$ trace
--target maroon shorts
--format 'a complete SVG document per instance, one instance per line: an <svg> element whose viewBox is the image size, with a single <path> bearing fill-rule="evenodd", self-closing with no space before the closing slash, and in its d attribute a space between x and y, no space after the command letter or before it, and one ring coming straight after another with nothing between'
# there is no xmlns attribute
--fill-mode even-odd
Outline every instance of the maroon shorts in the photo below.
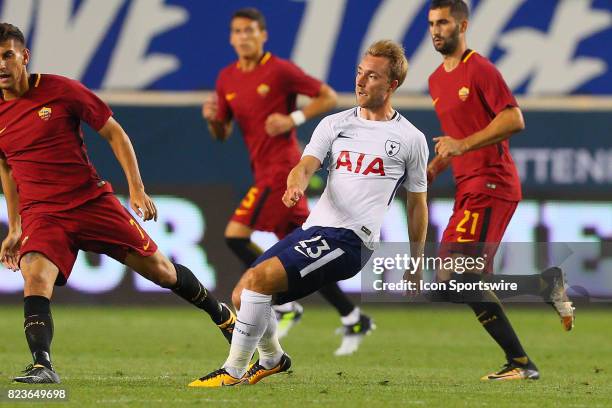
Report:
<svg viewBox="0 0 612 408"><path fill-rule="evenodd" d="M440 256L445 257L455 253L471 256L486 256L486 263L485 272L491 273L494 257L506 229L517 207L518 202L506 200L483 194L466 194L456 197L452 215L442 237L441 243Z"/></svg>
<svg viewBox="0 0 612 408"><path fill-rule="evenodd" d="M251 187L230 219L249 227L254 230L274 232L279 239L282 239L296 228L304 223L309 214L307 201L305 198L300 200L293 208L287 208L282 201L282 197L285 191L285 186L279 186L256 185Z"/></svg>
<svg viewBox="0 0 612 408"><path fill-rule="evenodd" d="M54 213L28 214L22 214L22 244L20 252L20 260L27 252L38 252L44 255L57 266L60 272L56 284L61 285L65 284L71 272L79 250L89 251L101 254L105 254L123 263L128 253L132 251L144 256L152 256L156 251L158 247L113 194L105 194L74 209Z"/></svg>

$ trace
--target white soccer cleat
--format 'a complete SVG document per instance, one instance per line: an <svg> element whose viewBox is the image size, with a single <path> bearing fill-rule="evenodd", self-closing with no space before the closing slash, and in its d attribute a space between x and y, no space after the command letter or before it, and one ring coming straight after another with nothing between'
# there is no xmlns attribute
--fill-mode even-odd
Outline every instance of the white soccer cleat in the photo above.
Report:
<svg viewBox="0 0 612 408"><path fill-rule="evenodd" d="M335 356L346 356L355 353L358 349L365 336L370 334L376 327L372 319L368 315L361 314L358 322L352 325L346 325L341 328L339 328L337 332L343 334L342 342L339 348L334 353Z"/></svg>
<svg viewBox="0 0 612 408"><path fill-rule="evenodd" d="M272 306L277 318L278 323L277 330L277 336L279 340L285 337L293 326L299 322L303 314L303 307L297 302L291 302L286 304L280 305L276 305Z"/></svg>
<svg viewBox="0 0 612 408"><path fill-rule="evenodd" d="M569 331L573 329L575 321L575 308L567 295L565 277L563 271L557 267L553 267L546 270L542 273L542 278L549 284L549 289L546 294L546 300L555 310L559 316L563 327L565 331Z"/></svg>

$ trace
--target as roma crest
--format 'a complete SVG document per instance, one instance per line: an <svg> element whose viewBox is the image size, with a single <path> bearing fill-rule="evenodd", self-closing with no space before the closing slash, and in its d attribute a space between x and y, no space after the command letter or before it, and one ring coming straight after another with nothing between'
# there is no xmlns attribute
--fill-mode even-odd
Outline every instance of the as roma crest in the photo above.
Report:
<svg viewBox="0 0 612 408"><path fill-rule="evenodd" d="M470 89L466 87L462 87L458 92L458 95L461 100L465 102L468 98L470 93Z"/></svg>
<svg viewBox="0 0 612 408"><path fill-rule="evenodd" d="M261 83L257 88L257 92L260 96L264 97L269 93L270 89L269 85L265 84L266 83Z"/></svg>
<svg viewBox="0 0 612 408"><path fill-rule="evenodd" d="M385 149L386 153L389 157L392 157L396 155L400 150L400 143L396 141L392 140L387 140L385 145Z"/></svg>
<svg viewBox="0 0 612 408"><path fill-rule="evenodd" d="M38 114L41 120L46 121L47 121L51 118L52 110L50 107L42 107L38 112Z"/></svg>

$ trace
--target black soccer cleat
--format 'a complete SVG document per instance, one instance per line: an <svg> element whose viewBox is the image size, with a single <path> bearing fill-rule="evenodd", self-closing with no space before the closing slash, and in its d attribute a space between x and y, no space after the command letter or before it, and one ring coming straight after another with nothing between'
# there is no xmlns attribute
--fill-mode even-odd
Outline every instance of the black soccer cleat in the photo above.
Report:
<svg viewBox="0 0 612 408"><path fill-rule="evenodd" d="M506 363L499 371L486 375L481 378L481 381L499 381L522 380L538 380L540 376L538 369L530 360L526 365L522 365L511 362Z"/></svg>
<svg viewBox="0 0 612 408"><path fill-rule="evenodd" d="M15 377L14 380L16 382L32 384L50 384L54 383L57 384L61 383L60 378L56 372L52 369L40 364L29 364L23 372L23 375Z"/></svg>

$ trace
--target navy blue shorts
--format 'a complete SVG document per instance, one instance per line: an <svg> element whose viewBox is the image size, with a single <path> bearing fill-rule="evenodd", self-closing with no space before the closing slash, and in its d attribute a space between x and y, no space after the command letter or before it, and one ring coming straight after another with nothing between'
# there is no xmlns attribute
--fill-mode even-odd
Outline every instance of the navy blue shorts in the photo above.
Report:
<svg viewBox="0 0 612 408"><path fill-rule="evenodd" d="M299 299L315 292L329 284L353 277L361 270L372 254L372 251L365 247L362 241L353 231L343 228L321 227L312 227L305 230L298 228L269 249L254 262L253 266L273 257L278 257L286 270L288 281L288 291L275 295L275 301L280 304Z"/></svg>

